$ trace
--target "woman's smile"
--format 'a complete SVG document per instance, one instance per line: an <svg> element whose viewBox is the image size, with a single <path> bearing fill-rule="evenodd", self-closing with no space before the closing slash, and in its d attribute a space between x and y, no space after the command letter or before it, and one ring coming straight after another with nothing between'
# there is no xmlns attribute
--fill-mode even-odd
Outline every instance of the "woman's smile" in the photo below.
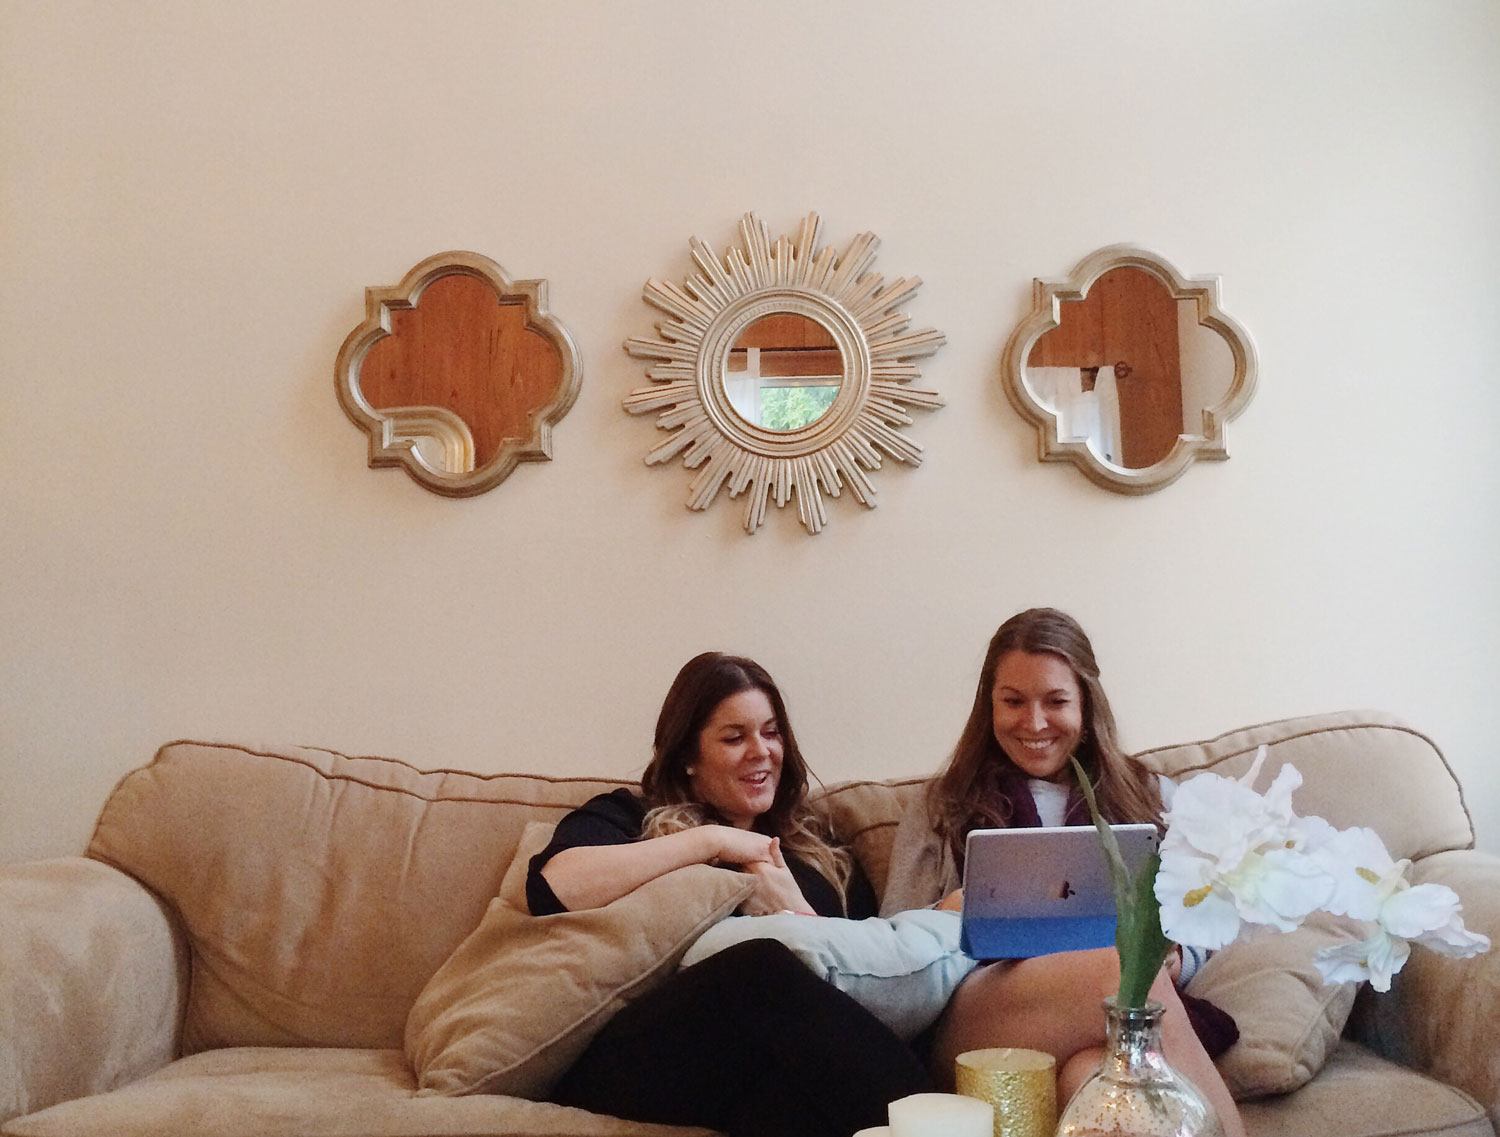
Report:
<svg viewBox="0 0 1500 1137"><path fill-rule="evenodd" d="M1031 653L1017 650L1005 653L998 662L992 696L993 736L1008 758L1029 777L1060 782L1068 777L1068 762L1082 737L1083 717L1081 689L1071 667L1062 657L1047 653Z"/></svg>

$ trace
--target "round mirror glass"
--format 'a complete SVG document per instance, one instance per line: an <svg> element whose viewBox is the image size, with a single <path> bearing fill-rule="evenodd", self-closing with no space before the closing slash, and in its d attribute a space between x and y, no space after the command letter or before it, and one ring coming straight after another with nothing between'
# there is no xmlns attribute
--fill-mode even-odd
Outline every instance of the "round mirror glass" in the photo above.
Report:
<svg viewBox="0 0 1500 1137"><path fill-rule="evenodd" d="M736 412L748 422L766 429L784 432L800 430L821 420L828 412L839 393L845 370L843 357L830 331L816 320L796 313L780 312L756 319L739 334L727 357L722 380L726 396Z"/></svg>
<svg viewBox="0 0 1500 1137"><path fill-rule="evenodd" d="M1205 432L1204 410L1223 402L1235 375L1234 358L1224 337L1199 323L1196 300L1175 298L1169 288L1153 274L1131 265L1104 272L1092 285L1083 299L1060 304L1058 326L1039 336L1026 361L1024 380L1039 404L1058 415L1060 441L1084 440L1098 459L1124 469L1143 469L1162 461L1181 435L1202 436Z"/></svg>

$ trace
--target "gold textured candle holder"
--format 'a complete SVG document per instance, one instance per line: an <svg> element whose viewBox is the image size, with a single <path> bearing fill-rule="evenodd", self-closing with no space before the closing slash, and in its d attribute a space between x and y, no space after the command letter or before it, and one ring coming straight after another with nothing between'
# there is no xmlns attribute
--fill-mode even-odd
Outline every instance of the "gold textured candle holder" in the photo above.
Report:
<svg viewBox="0 0 1500 1137"><path fill-rule="evenodd" d="M1039 1051L1016 1048L987 1048L960 1053L956 1058L955 1080L958 1093L987 1102L994 1108L994 1137L1053 1137L1057 1122L1055 1059L1052 1055Z"/></svg>

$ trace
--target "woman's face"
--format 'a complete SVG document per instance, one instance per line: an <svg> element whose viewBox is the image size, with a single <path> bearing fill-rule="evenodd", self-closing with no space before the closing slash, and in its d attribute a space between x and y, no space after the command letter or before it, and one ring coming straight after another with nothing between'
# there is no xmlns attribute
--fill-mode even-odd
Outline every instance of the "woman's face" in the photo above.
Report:
<svg viewBox="0 0 1500 1137"><path fill-rule="evenodd" d="M696 800L713 808L730 825L746 829L773 805L782 767L783 741L772 704L764 691L753 688L725 698L718 704L698 736L698 754L689 779Z"/></svg>
<svg viewBox="0 0 1500 1137"><path fill-rule="evenodd" d="M997 742L1013 763L1030 777L1061 782L1067 777L1068 761L1079 743L1083 728L1083 699L1080 684L1070 665L1059 655L1014 650L1004 654L998 662L992 694L993 731Z"/></svg>

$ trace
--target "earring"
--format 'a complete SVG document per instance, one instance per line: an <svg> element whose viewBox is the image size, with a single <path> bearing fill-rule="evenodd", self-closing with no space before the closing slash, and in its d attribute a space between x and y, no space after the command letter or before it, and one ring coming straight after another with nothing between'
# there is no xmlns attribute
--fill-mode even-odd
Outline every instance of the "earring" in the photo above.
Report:
<svg viewBox="0 0 1500 1137"><path fill-rule="evenodd" d="M685 766L685 774L689 777L695 776L695 766Z"/></svg>

